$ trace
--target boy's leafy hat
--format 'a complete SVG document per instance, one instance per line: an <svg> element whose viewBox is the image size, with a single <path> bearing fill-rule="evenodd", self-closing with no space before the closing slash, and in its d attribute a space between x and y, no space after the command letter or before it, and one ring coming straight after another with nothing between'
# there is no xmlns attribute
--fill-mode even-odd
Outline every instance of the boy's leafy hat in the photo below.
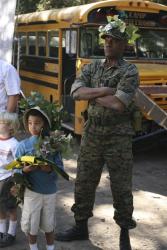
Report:
<svg viewBox="0 0 167 250"><path fill-rule="evenodd" d="M64 118L65 118L66 114L67 113L63 110L62 106L58 105L60 104L56 102L51 102L45 99L43 95L41 93L37 92L31 92L31 94L26 98L22 98L19 103L19 109L21 116L19 117L24 117L25 113L26 112L32 108L37 107L38 107L46 114L50 121L51 127L51 131L53 131L61 129L61 123ZM23 120L24 122L24 119Z"/></svg>
<svg viewBox="0 0 167 250"><path fill-rule="evenodd" d="M25 112L24 116L23 117L23 121L25 129L28 129L28 123L27 125L28 120L28 116L30 112L30 111L35 110L39 112L45 119L47 122L49 126L50 129L51 127L51 122L47 114L38 106L31 108Z"/></svg>
<svg viewBox="0 0 167 250"><path fill-rule="evenodd" d="M134 25L126 25L126 24L123 20L119 19L118 15L115 15L111 17L108 17L108 24L104 26L100 26L99 29L100 34L102 39L104 39L108 36L110 36L117 39L125 41L128 41L129 44L133 44L134 43L136 39L140 37L140 35L136 33L138 30L138 28Z"/></svg>

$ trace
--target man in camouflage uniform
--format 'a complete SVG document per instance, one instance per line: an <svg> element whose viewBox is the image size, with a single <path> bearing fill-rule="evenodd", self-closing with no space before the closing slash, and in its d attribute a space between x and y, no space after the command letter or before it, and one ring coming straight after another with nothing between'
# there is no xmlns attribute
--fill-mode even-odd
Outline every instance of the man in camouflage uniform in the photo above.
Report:
<svg viewBox="0 0 167 250"><path fill-rule="evenodd" d="M131 115L129 106L132 104L135 93L139 83L138 71L134 65L127 62L122 57L127 41L127 34L124 32L120 32L119 28L114 29L110 29L103 33L102 37L105 41L104 49L106 59L97 61L85 66L82 70L80 75L75 81L72 87L71 92L74 99L79 100L89 100L88 115L88 119L85 126L82 138L78 160L77 175L75 186L75 203L72 207L75 217L76 225L72 228L63 233L58 233L55 238L60 241L83 240L89 238L87 222L89 217L93 216L92 210L94 205L96 189L99 183L104 163L108 169L110 178L111 189L113 197L113 205L115 210L114 215L114 219L121 229L120 240L120 249L125 250L131 249L128 231L136 226L136 222L132 219L133 207L132 184L132 168L133 164L132 149L132 139L133 131L131 123Z"/></svg>

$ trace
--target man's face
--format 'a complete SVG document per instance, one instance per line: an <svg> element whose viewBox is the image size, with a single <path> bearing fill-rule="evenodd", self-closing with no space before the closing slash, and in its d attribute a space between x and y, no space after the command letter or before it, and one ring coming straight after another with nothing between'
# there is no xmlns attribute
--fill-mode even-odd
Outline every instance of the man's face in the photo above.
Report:
<svg viewBox="0 0 167 250"><path fill-rule="evenodd" d="M114 38L110 36L106 36L105 39L104 51L105 55L107 58L116 59L121 57L125 49L126 42L122 40Z"/></svg>

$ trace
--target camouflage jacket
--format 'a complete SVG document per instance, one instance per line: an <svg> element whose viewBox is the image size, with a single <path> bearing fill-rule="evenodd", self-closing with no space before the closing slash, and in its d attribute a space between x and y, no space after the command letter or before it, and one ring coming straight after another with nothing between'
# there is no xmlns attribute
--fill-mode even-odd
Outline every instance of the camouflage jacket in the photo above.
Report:
<svg viewBox="0 0 167 250"><path fill-rule="evenodd" d="M81 87L93 87L91 88L98 87L107 86L112 88L115 96L121 100L125 105L125 111L121 113L115 110L109 108L103 107L97 104L89 104L88 110L88 114L89 120L94 121L98 124L98 120L101 125L105 126L106 131L118 134L132 134L131 117L131 110L133 106L133 100L135 92L138 87L139 83L139 77L137 69L135 65L128 62L123 59L120 59L117 64L107 69L104 65L105 60L97 60L83 67L79 76L72 85L71 94Z"/></svg>

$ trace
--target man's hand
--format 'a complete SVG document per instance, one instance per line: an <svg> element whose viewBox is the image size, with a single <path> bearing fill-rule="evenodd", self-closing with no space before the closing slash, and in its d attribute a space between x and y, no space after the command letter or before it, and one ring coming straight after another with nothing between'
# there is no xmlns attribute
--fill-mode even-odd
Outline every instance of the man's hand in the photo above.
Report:
<svg viewBox="0 0 167 250"><path fill-rule="evenodd" d="M76 100L90 100L95 99L95 98L104 96L113 95L115 93L115 89L108 87L100 87L94 88L84 87L80 87L80 88L76 90L73 94L73 98Z"/></svg>
<svg viewBox="0 0 167 250"><path fill-rule="evenodd" d="M116 90L112 88L108 87L102 87L100 88L102 92L102 96L107 96L115 94Z"/></svg>
<svg viewBox="0 0 167 250"><path fill-rule="evenodd" d="M115 96L111 95L107 95L107 96L100 97L95 99L95 102L104 107L105 107L115 110L119 112L123 112L125 107L125 105Z"/></svg>

